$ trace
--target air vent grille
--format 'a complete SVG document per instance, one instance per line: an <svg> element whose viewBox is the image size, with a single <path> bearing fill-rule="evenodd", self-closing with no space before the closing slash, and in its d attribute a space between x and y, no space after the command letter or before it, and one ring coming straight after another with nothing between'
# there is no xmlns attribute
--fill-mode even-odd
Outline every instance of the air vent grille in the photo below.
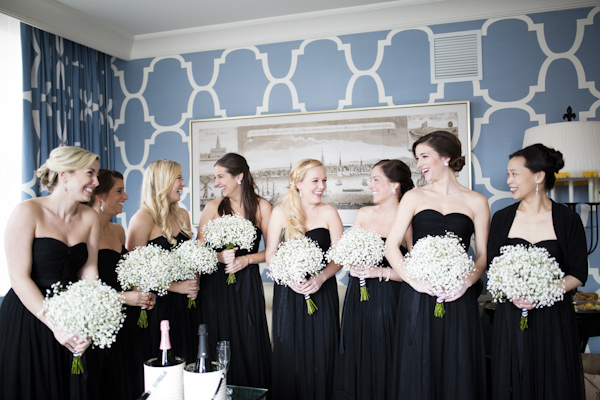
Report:
<svg viewBox="0 0 600 400"><path fill-rule="evenodd" d="M482 76L481 47L481 35L480 31L469 31L456 33L434 35L431 49L432 71L432 82L436 83L481 80Z"/></svg>

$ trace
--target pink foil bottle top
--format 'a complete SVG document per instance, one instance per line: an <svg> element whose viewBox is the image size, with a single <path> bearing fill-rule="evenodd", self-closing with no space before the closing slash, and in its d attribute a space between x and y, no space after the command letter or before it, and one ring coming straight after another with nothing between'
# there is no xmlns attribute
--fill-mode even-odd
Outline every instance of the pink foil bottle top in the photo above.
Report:
<svg viewBox="0 0 600 400"><path fill-rule="evenodd" d="M170 350L171 348L170 338L169 333L170 328L169 321L167 320L162 320L160 325L161 335L160 349L163 350Z"/></svg>

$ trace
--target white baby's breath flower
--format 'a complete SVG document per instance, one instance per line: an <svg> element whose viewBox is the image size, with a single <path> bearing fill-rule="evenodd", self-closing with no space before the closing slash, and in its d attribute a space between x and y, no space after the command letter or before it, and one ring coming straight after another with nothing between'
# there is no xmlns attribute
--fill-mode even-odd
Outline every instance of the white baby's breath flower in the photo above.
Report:
<svg viewBox="0 0 600 400"><path fill-rule="evenodd" d="M52 285L52 291L48 290L44 303L43 311L52 325L52 326L87 339L95 346L102 348L109 347L116 340L116 336L124 321L125 317L123 303L123 297L114 289L100 281L94 281L90 282L83 280L69 284L64 290L59 282Z"/></svg>
<svg viewBox="0 0 600 400"><path fill-rule="evenodd" d="M561 282L564 274L556 261L545 248L533 246L516 245L512 246L505 246L500 249L501 254L493 259L487 272L488 278L487 287L495 302L518 299L525 300L532 303L536 303L535 307L539 308L553 305L557 301L562 300L565 292L564 286Z"/></svg>
<svg viewBox="0 0 600 400"><path fill-rule="evenodd" d="M173 270L173 264L170 258L169 252L158 245L150 244L150 245L138 247L134 250L126 254L118 263L116 270L121 287L125 290L135 287L139 287L144 292L156 291L161 296L166 294L168 288L176 274Z"/></svg>
<svg viewBox="0 0 600 400"><path fill-rule="evenodd" d="M211 248L216 249L226 247L230 249L236 247L242 249L251 250L257 237L255 228L252 222L237 214L228 214L210 221L203 227L203 231L206 242Z"/></svg>
<svg viewBox="0 0 600 400"><path fill-rule="evenodd" d="M405 259L406 263L405 269L409 275L421 281L427 282L435 293L439 295L444 293L452 295L459 291L465 280L473 271L474 263L471 257L466 253L465 248L460 239L450 231L443 236L433 236L429 235L419 239Z"/></svg>
<svg viewBox="0 0 600 400"><path fill-rule="evenodd" d="M346 271L353 267L371 268L380 264L384 256L385 244L380 235L372 231L368 231L358 227L352 227L344 232L340 240L327 252L326 257L328 261L333 261L338 264L343 266Z"/></svg>
<svg viewBox="0 0 600 400"><path fill-rule="evenodd" d="M174 265L175 273L175 281L191 279L195 279L196 273L203 274L211 274L217 270L218 266L218 261L216 252L197 241L192 240L188 240L183 242L171 251L171 261Z"/></svg>

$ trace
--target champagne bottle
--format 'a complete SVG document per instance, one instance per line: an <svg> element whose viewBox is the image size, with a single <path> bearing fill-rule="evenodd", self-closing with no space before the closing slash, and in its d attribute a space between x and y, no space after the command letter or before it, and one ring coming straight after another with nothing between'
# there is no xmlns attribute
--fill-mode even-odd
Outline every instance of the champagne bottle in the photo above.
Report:
<svg viewBox="0 0 600 400"><path fill-rule="evenodd" d="M198 330L199 340L197 361L196 365L195 372L202 373L213 372L213 367L208 351L208 340L207 342L208 333L207 328L205 324L200 324Z"/></svg>
<svg viewBox="0 0 600 400"><path fill-rule="evenodd" d="M177 364L175 358L172 353L169 333L170 327L168 320L162 320L160 326L161 331L160 354L157 360L157 366L162 367L172 366Z"/></svg>

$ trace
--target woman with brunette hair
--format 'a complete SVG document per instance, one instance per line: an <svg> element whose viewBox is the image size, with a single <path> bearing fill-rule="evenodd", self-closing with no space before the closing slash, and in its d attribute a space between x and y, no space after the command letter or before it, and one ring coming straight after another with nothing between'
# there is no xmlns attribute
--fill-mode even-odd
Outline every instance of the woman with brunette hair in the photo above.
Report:
<svg viewBox="0 0 600 400"><path fill-rule="evenodd" d="M112 218L123 212L123 203L128 199L125 190L122 173L101 168L98 175L99 184L95 189L89 205L98 213L100 221L100 236L98 258L99 279L123 294L126 307L126 319L118 333L116 341L110 348L88 350L88 368L89 372L88 389L88 399L128 398L133 400L144 391L144 377L143 364L145 359L143 350L148 346L147 331L139 328L137 322L142 306L151 310L156 300L156 295L135 290L123 291L118 281L115 269L122 255L126 253L125 246L125 231L121 225L111 222Z"/></svg>
<svg viewBox="0 0 600 400"><path fill-rule="evenodd" d="M218 253L219 269L214 274L201 276L200 303L203 321L209 330L209 351L215 351L217 341L229 340L231 348L231 357L227 380L231 384L243 386L270 388L271 376L271 348L266 318L264 292L258 264L265 261L265 251L259 251L261 236L266 235L271 209L269 202L257 195L254 181L245 158L238 154L228 153L216 162L214 169L215 185L221 192L223 197L209 202L203 210L199 224L199 236L203 242L202 228L210 221L225 215L237 214L249 220L256 227L257 237L251 250L233 249L223 249ZM235 274L236 282L232 284L227 283L228 274Z"/></svg>
<svg viewBox="0 0 600 400"><path fill-rule="evenodd" d="M334 398L334 365L339 343L339 299L335 275L341 267L331 262L316 276L301 284L288 287L274 284L273 311L273 383L272 398L279 399L328 400ZM325 169L321 162L311 159L303 159L294 165L290 172L289 190L284 196L281 204L274 209L269 226L267 245L267 263L271 259L282 239L287 241L304 235L317 242L324 253L341 238L343 226L336 209L320 201L327 187L327 178ZM312 315L308 314L304 295L309 295L318 308Z"/></svg>
<svg viewBox="0 0 600 400"><path fill-rule="evenodd" d="M392 370L393 352L393 339L400 285L400 278L384 257L382 265L364 269L351 268L342 317L339 353L336 366L336 399L344 399L383 400L392 398L391 393L392 380L389 374ZM375 164L371 172L371 180L369 187L372 193L374 206L363 207L358 211L353 226L376 232L386 241L403 194L414 187L409 167L400 160L391 160L385 159ZM360 278L365 278L370 297L369 301L360 301ZM401 248L403 254L406 253L406 241L411 241L409 231Z"/></svg>
<svg viewBox="0 0 600 400"><path fill-rule="evenodd" d="M513 198L521 201L496 212L493 216L488 244L488 264L500 253L500 247L508 245L521 245L545 248L555 258L565 275L562 282L566 291L564 299L548 307L533 309L535 305L520 299L497 304L494 319L492 357L492 399L533 400L553 400L584 399L583 373L574 310L572 304L572 291L585 283L588 275L588 267L585 232L581 220L577 214L568 208L549 199L546 192L554 187L555 175L564 165L562 154L541 144L534 144L510 155L507 170L507 181ZM528 309L528 328L520 330L521 309Z"/></svg>
<svg viewBox="0 0 600 400"><path fill-rule="evenodd" d="M387 241L386 258L402 279L396 324L393 376L396 380L391 398L402 398L428 400L469 400L484 399L486 395L485 376L485 359L477 298L479 293L474 285L485 271L486 263L486 249L489 227L489 207L486 197L461 185L456 178L456 172L463 168L465 161L461 153L461 144L456 136L446 131L436 131L418 139L413 145L413 152L417 160L417 168L421 170L428 184L409 191L402 198ZM456 293L438 293L433 291L430 285L407 274L404 264L404 258L399 248L411 225L413 243L426 236L443 236L448 232L454 233L461 241L465 251L469 248L472 234L474 234L476 252L474 270L463 282L462 286ZM442 318L434 316L436 302L445 302L445 314Z"/></svg>
<svg viewBox="0 0 600 400"><path fill-rule="evenodd" d="M180 243L192 237L188 212L177 204L181 198L181 191L185 185L181 171L181 165L176 162L167 160L159 160L149 164L144 174L142 185L141 206L129 222L126 244L127 251L131 251L140 246L155 244L165 249L170 250ZM171 283L167 294L157 299L154 309L148 311L149 348L146 353L148 357L158 353L161 338L160 325L161 320L170 320L170 337L173 355L182 357L189 363L197 358L197 331L199 319L197 309L188 309L188 298L195 299L198 293L198 279L192 279Z"/></svg>
<svg viewBox="0 0 600 400"><path fill-rule="evenodd" d="M98 274L97 265L99 226L97 214L84 204L90 201L94 189L98 184L98 156L78 147L64 146L52 150L45 164L36 171L42 185L48 189L49 195L24 201L15 208L6 226L5 249L9 275L12 288L5 297L0 308L0 399L40 399L61 400L85 398L85 386L81 375L71 375L71 365L74 354L82 355L90 344L86 339L54 327L43 313L43 303L46 292L56 282L66 285L80 279L95 280Z"/></svg>

